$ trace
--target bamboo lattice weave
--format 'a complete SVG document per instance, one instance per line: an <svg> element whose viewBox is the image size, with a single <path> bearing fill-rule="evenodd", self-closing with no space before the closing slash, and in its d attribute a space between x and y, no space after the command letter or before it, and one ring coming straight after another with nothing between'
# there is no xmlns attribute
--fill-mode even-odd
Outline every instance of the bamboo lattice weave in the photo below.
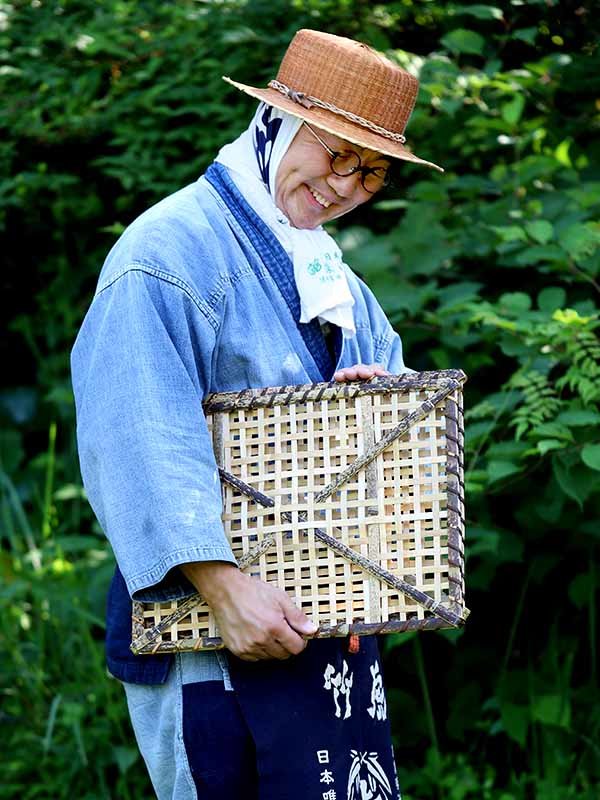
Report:
<svg viewBox="0 0 600 800"><path fill-rule="evenodd" d="M467 379L462 371L446 370L343 384L321 384L299 387L280 387L208 396L204 408L222 478L224 526L241 568L260 579L280 586L319 626L318 636L439 628L463 624L468 612L464 605L464 549L462 384ZM160 604L134 603L133 651L138 653L213 648L222 645L210 609L197 597Z"/></svg>

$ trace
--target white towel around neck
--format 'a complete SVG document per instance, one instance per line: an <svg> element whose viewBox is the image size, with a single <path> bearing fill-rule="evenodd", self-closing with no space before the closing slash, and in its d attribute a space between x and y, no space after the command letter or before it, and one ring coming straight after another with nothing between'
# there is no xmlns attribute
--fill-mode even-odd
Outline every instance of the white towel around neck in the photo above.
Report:
<svg viewBox="0 0 600 800"><path fill-rule="evenodd" d="M303 120L260 102L250 126L237 139L220 150L215 160L227 167L236 185L246 200L276 236L292 260L295 280L300 299L301 309L300 322L306 323L317 317L321 323L328 322L340 327L345 338L351 338L356 332L352 307L355 302L349 288L346 272L348 268L343 262L341 250L331 236L321 227L312 230L294 228L274 201L277 169L301 125Z"/></svg>

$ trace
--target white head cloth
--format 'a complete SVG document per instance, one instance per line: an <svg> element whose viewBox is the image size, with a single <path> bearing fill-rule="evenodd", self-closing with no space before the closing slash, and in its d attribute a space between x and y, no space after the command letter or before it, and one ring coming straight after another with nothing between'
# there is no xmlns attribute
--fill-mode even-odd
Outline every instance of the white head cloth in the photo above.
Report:
<svg viewBox="0 0 600 800"><path fill-rule="evenodd" d="M291 258L301 305L300 322L306 323L317 317L322 321L327 321L342 328L343 334L347 339L356 333L352 308L354 300L349 288L341 251L330 235L321 227L312 230L294 228L274 203L277 168L303 122L300 119L260 102L250 126L237 139L220 150L215 160L228 168L235 183L246 200L273 232Z"/></svg>

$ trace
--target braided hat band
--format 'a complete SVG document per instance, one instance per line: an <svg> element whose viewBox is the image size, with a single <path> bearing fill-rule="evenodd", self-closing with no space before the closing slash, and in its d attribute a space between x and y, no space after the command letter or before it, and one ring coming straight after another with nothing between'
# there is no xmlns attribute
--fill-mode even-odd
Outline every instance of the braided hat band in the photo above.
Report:
<svg viewBox="0 0 600 800"><path fill-rule="evenodd" d="M356 41L317 31L304 29L297 32L284 55L275 80L270 81L267 88L252 87L224 77L226 81L247 94L300 118L305 119L320 128L345 140L386 156L421 164L443 171L441 167L416 155L406 146L404 132L415 104L419 86L417 78L368 46Z"/></svg>
<svg viewBox="0 0 600 800"><path fill-rule="evenodd" d="M406 143L406 137L402 134L391 132L351 112L339 108L333 104L324 102L312 96L308 96L303 93L295 91L275 80L271 80L268 85L275 89L306 108L317 106L344 117L385 137L401 143Z"/></svg>

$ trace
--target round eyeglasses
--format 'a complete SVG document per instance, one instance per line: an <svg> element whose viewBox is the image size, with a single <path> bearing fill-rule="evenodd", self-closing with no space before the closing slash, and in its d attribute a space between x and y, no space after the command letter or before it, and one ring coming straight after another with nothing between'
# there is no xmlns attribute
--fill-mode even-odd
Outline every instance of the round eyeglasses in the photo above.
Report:
<svg viewBox="0 0 600 800"><path fill-rule="evenodd" d="M360 156L355 151L333 151L305 120L303 123L327 152L330 156L330 166L333 173L338 176L346 177L359 172L362 188L369 193L375 193L390 184L390 174L388 168L363 166Z"/></svg>

